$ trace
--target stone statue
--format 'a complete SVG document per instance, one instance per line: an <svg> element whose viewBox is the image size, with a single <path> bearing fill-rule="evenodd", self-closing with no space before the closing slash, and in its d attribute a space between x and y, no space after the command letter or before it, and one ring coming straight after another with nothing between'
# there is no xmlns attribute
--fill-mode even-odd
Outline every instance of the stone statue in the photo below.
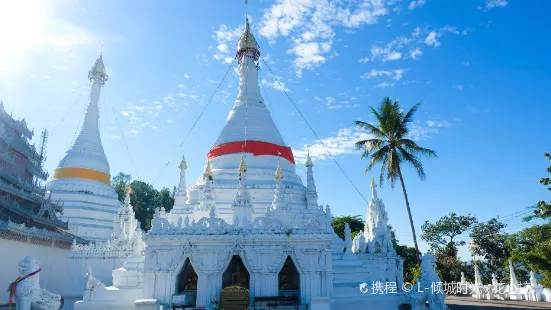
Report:
<svg viewBox="0 0 551 310"><path fill-rule="evenodd" d="M408 302L411 306L413 310L419 310L426 309L425 303L428 302L430 310L447 310L445 303L445 294L442 287L442 282L436 271L436 259L432 254L428 253L420 257L421 261L421 279L416 280L422 284L420 285L422 292L414 289L407 296Z"/></svg>
<svg viewBox="0 0 551 310"><path fill-rule="evenodd" d="M92 298L93 291L97 288L105 288L105 285L100 281L93 276L91 267L87 267L86 280L86 285L83 297L84 300L91 300Z"/></svg>
<svg viewBox="0 0 551 310"><path fill-rule="evenodd" d="M495 273L492 273L492 286L497 287L499 283L497 279L497 277Z"/></svg>
<svg viewBox="0 0 551 310"><path fill-rule="evenodd" d="M540 286L537 282L536 278L535 277L535 273L532 271L530 271L530 286L533 288L539 288Z"/></svg>
<svg viewBox="0 0 551 310"><path fill-rule="evenodd" d="M461 278L460 283L462 284L466 284L466 279L464 273L465 272L461 272Z"/></svg>
<svg viewBox="0 0 551 310"><path fill-rule="evenodd" d="M61 308L63 304L61 296L50 292L40 287L39 279L40 268L35 258L28 256L19 262L19 271L20 277L10 285L10 295L9 304L11 304L13 296L15 298L16 306L16 310L28 310L33 309L42 310L57 310Z"/></svg>
<svg viewBox="0 0 551 310"><path fill-rule="evenodd" d="M397 259L397 286L400 291L404 286L404 279L403 264L403 260L402 258L398 256Z"/></svg>

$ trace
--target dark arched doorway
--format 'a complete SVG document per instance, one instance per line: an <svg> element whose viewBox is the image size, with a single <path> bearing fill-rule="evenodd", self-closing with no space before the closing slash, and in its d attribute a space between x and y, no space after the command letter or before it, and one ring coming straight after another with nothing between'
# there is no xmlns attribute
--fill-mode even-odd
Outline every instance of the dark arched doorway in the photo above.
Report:
<svg viewBox="0 0 551 310"><path fill-rule="evenodd" d="M175 296L179 303L187 306L191 306L195 307L196 303L197 290L198 276L195 271L188 257L186 259L183 266L181 271L178 276L176 290L176 296Z"/></svg>
<svg viewBox="0 0 551 310"><path fill-rule="evenodd" d="M250 276L248 271L239 255L234 255L231 260L228 266L223 274L222 284L222 288L229 286L238 286L247 289L249 289Z"/></svg>
<svg viewBox="0 0 551 310"><path fill-rule="evenodd" d="M298 271L293 261L290 256L288 256L278 276L278 288L280 296L293 297L297 299L299 298L300 286L300 276Z"/></svg>

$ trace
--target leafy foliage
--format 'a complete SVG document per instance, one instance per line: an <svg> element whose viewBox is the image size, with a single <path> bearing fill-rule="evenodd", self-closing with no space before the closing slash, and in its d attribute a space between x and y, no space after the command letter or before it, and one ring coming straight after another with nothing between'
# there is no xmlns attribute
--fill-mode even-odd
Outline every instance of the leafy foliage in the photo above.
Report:
<svg viewBox="0 0 551 310"><path fill-rule="evenodd" d="M112 185L118 195L118 200L122 202L124 199L127 186L130 184L131 179L131 175L120 172L119 173L119 174L113 177L111 185Z"/></svg>
<svg viewBox="0 0 551 310"><path fill-rule="evenodd" d="M440 218L435 224L425 221L421 228L422 232L421 238L429 243L431 249L434 253L438 253L439 251L446 250L450 254L456 255L458 247L466 244L465 240L453 240L458 236L469 230L473 224L477 222L476 218L470 215L464 216L459 216L453 212L448 215Z"/></svg>
<svg viewBox="0 0 551 310"><path fill-rule="evenodd" d="M546 202L542 200L537 203L537 209L535 212L536 216L543 218L547 218L551 217L551 202ZM550 176L546 176L548 177L540 178L539 183L545 186L549 186L547 188L550 192L551 190L551 180ZM551 161L551 154L545 152L544 156ZM551 174L551 167L550 165L547 169L547 173Z"/></svg>
<svg viewBox="0 0 551 310"><path fill-rule="evenodd" d="M403 259L403 263L404 281L410 283L415 283L415 280L420 277L420 268L417 262L417 257L416 252L414 247L409 247L405 245L399 245L393 228L391 225L387 225L391 233L391 237L392 243L398 255Z"/></svg>
<svg viewBox="0 0 551 310"><path fill-rule="evenodd" d="M420 103L414 105L406 114L397 101L392 101L390 97L387 97L382 100L378 109L370 108L377 121L377 126L361 121L356 121L355 124L358 128L366 130L373 138L356 142L356 146L363 151L361 158L363 159L369 157L370 160L365 170L367 174L376 164L381 164L380 181L381 187L385 178L393 188L397 179L399 179L401 183L414 240L415 248L419 253L417 240L406 190L401 170L402 165L410 165L415 169L419 177L424 180L426 176L419 156L430 158L436 158L436 153L432 150L421 147L410 139L410 132L408 127L413 120L413 116L420 106Z"/></svg>
<svg viewBox="0 0 551 310"><path fill-rule="evenodd" d="M508 239L506 243L508 249L511 253L511 257L513 261L518 262L529 267L542 275L541 284L547 287L551 287L551 223L547 223L540 225L534 225L525 229L518 233L511 236Z"/></svg>
<svg viewBox="0 0 551 310"><path fill-rule="evenodd" d="M119 173L117 176L113 177L112 184L119 197L119 201L123 202L124 200L126 188L130 185L132 189L132 193L130 197L130 201L134 209L136 219L141 222L141 228L148 231L151 227L151 221L156 208L164 208L168 213L172 208L174 203L175 187L172 192L168 188L164 188L159 191L154 188L151 184L141 181L135 180L130 183L131 175L122 173Z"/></svg>
<svg viewBox="0 0 551 310"><path fill-rule="evenodd" d="M343 216L333 217L332 222L332 226L335 232L341 239L345 240L344 227L347 222L350 226L352 238L353 239L357 233L363 230L365 225L361 215L356 215L354 216ZM348 246L350 245L345 245Z"/></svg>
<svg viewBox="0 0 551 310"><path fill-rule="evenodd" d="M464 216L459 216L453 212L448 215L440 218L437 222L433 224L427 221L421 226L422 232L421 238L429 243L431 252L435 254L437 261L437 270L443 282L449 282L456 281L460 278L460 274L462 270L462 264L457 255L458 247L466 244L465 240L460 240L454 239L458 236L469 230L473 224L477 222L476 218L470 215Z"/></svg>
<svg viewBox="0 0 551 310"><path fill-rule="evenodd" d="M471 231L470 237L479 247L477 250L476 254L484 257L487 271L487 274L495 273L499 279L502 279L508 275L508 261L510 254L506 246L506 242L508 235L501 230L507 226L496 218L492 218L486 222L478 223L474 224Z"/></svg>

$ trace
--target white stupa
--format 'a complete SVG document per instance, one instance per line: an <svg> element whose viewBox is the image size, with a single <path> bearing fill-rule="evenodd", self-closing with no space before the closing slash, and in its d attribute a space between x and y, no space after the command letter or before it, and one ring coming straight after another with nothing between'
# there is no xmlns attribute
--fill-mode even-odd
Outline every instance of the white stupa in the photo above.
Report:
<svg viewBox="0 0 551 310"><path fill-rule="evenodd" d="M237 58L239 62L239 82L238 95L234 105L230 111L227 121L218 138L207 155L212 171L212 186L213 194L216 199L216 213L226 220L232 221L232 206L234 202L235 190L239 181L239 166L244 152L247 160L247 184L250 188L250 194L252 198L253 213L257 216L262 215L272 203L276 183L273 176L279 159L281 168L285 177L281 182L288 193L290 208L297 208L305 202L305 195L306 189L295 170L295 162L291 148L286 145L269 112L260 93L257 62L260 56L259 45L250 30L249 23L247 19L244 32L237 46ZM187 201L192 204L200 200L206 180L202 177L187 191ZM175 203L173 214L188 214L183 210L191 211L181 199ZM208 209L205 213L199 214L199 218L208 215ZM312 207L317 209L316 202Z"/></svg>
<svg viewBox="0 0 551 310"><path fill-rule="evenodd" d="M51 192L53 201L57 201L65 207L61 219L69 221L69 228L73 234L88 240L96 242L105 242L110 238L113 231L113 221L120 205L117 194L111 186L110 167L102 145L99 128L99 101L101 89L108 77L101 54L88 74L89 79L92 83L90 93L90 99L82 127L78 136L73 145L67 152L55 171L52 179L46 185L47 190Z"/></svg>

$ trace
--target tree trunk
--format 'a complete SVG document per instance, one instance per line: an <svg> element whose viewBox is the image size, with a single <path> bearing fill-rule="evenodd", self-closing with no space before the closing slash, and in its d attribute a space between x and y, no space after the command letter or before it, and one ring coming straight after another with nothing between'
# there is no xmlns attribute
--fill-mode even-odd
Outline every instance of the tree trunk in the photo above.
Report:
<svg viewBox="0 0 551 310"><path fill-rule="evenodd" d="M413 221L410 207L406 189L400 167L398 165L398 172L402 187L404 196L405 198L406 206L409 218L411 229L412 230L413 238L415 249L417 253L416 258L417 258L417 262L419 266L421 265L420 256L419 258L420 252L418 246L415 229Z"/></svg>

